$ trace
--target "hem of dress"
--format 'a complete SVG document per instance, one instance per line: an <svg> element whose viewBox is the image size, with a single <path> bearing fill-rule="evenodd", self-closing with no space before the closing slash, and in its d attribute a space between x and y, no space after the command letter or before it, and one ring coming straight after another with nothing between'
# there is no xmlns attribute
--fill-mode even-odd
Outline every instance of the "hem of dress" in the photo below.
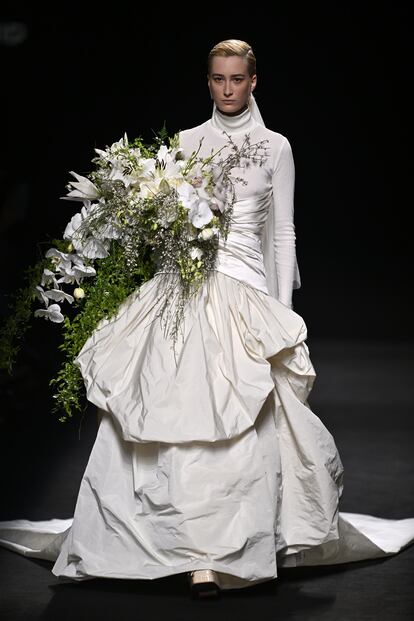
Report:
<svg viewBox="0 0 414 621"><path fill-rule="evenodd" d="M85 573L72 576L66 573L55 573L52 568L51 572L61 581L80 582L85 580L98 579L115 579L138 580L154 580L164 578L170 576L197 570L211 569L219 574L220 582L220 587L224 590L246 588L264 582L276 579L278 577L277 572L273 575L257 578L248 579L228 572L228 568L222 564L214 561L198 562L193 561L177 567L167 567L159 568L153 576L144 575L137 573L132 575L119 572L108 572L96 570L90 570L94 573ZM69 564L66 568L71 568Z"/></svg>

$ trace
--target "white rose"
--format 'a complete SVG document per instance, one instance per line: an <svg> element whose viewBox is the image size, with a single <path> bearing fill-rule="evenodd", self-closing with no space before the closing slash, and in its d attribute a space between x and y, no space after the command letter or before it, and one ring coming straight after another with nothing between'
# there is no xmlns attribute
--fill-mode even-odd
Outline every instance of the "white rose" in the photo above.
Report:
<svg viewBox="0 0 414 621"><path fill-rule="evenodd" d="M212 228L205 228L200 232L200 236L203 240L207 240L211 238L214 234L214 230L213 232Z"/></svg>
<svg viewBox="0 0 414 621"><path fill-rule="evenodd" d="M80 287L74 289L73 294L76 300L77 300L81 299L85 297L85 291L81 288Z"/></svg>

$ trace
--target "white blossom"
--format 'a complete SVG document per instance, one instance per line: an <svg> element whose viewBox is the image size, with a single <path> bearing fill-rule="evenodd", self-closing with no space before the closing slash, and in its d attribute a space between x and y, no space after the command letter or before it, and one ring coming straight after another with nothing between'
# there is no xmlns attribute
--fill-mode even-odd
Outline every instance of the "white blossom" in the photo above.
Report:
<svg viewBox="0 0 414 621"><path fill-rule="evenodd" d="M187 181L183 181L177 189L178 196L181 201L185 207L190 208L194 202L198 197L197 193L194 187Z"/></svg>
<svg viewBox="0 0 414 621"><path fill-rule="evenodd" d="M46 253L46 258L50 258L55 266L55 271L62 273L71 268L71 255L68 253L64 253L54 248L50 248Z"/></svg>
<svg viewBox="0 0 414 621"><path fill-rule="evenodd" d="M75 214L67 225L64 232L63 237L65 240L69 240L73 245L75 250L79 252L82 248L84 242L80 235L79 230L83 222L94 210L98 208L98 204L91 203L89 200L85 200L84 205L79 213Z"/></svg>
<svg viewBox="0 0 414 621"><path fill-rule="evenodd" d="M44 295L48 298L56 301L57 302L61 302L68 301L69 303L73 303L74 299L72 295L66 293L60 289L53 289L46 291Z"/></svg>
<svg viewBox="0 0 414 621"><path fill-rule="evenodd" d="M122 231L120 227L121 226L117 226L110 222L108 222L103 226L96 232L95 237L100 240L111 239L120 239L122 235Z"/></svg>
<svg viewBox="0 0 414 621"><path fill-rule="evenodd" d="M193 260L198 259L200 259L203 255L204 254L202 250L201 249L197 247L193 247L192 249L191 247L190 255Z"/></svg>
<svg viewBox="0 0 414 621"><path fill-rule="evenodd" d="M213 163L214 152L207 158L198 157L198 152L194 152L186 159L182 147L161 145L154 157L144 157L139 148L130 146L126 132L123 137L104 150L95 149L97 169L89 178L70 171L74 179L67 186L68 192L64 199L82 201L81 210L72 216L64 231L63 238L67 243L67 253L52 248L45 254L52 264L43 271L40 285L34 291L46 308L35 312L35 316L57 323L65 321L60 306L65 301L71 303L86 296L81 284L83 279L96 276L94 260L107 258L112 246L120 246L125 253L126 265L132 266L141 255L137 245L149 241L153 250L157 251L164 246L170 249L166 258L167 264L174 250L190 245L187 256L196 262L204 257L204 267L208 270L213 258L210 247L205 257L206 242L221 233L221 214L234 202L232 178L229 174L233 161L220 158L217 164ZM166 230L177 220L171 243ZM74 286L71 296L59 287L64 284ZM142 233L137 229L141 223L144 228ZM181 234L185 239L185 244L178 238ZM185 218L176 219L184 211ZM156 201L146 200L156 196ZM200 273L192 274L199 279Z"/></svg>
<svg viewBox="0 0 414 621"><path fill-rule="evenodd" d="M55 323L61 323L64 321L64 317L58 304L52 304L46 309L39 309L34 312L34 317L42 317Z"/></svg>
<svg viewBox="0 0 414 621"><path fill-rule="evenodd" d="M99 197L99 190L88 178L78 174L73 171L69 173L77 179L76 183L72 181L68 183L68 188L74 188L65 196L60 198L67 200L77 200L94 199Z"/></svg>
<svg viewBox="0 0 414 621"><path fill-rule="evenodd" d="M57 280L54 272L46 268L43 271L41 282L42 288L46 285L53 284L53 285L56 289L58 286Z"/></svg>
<svg viewBox="0 0 414 621"><path fill-rule="evenodd" d="M35 291L36 295L39 300L44 302L45 306L48 307L49 303L49 299L46 295L44 290L42 286L36 286L36 290Z"/></svg>
<svg viewBox="0 0 414 621"><path fill-rule="evenodd" d="M195 227L199 228L203 227L211 221L214 216L210 208L208 201L204 200L197 200L193 205L189 213L189 218L191 222Z"/></svg>
<svg viewBox="0 0 414 621"><path fill-rule="evenodd" d="M86 241L82 249L81 254L82 256L90 259L103 258L107 257L109 253L109 248L110 246L109 241L105 240L102 241L94 237L89 237Z"/></svg>
<svg viewBox="0 0 414 621"><path fill-rule="evenodd" d="M78 265L74 265L71 269L66 271L64 275L56 281L61 284L61 282L72 285L76 282L79 284L85 278L91 278L92 276L96 276L96 272L95 268L90 265L84 265L82 266Z"/></svg>
<svg viewBox="0 0 414 621"><path fill-rule="evenodd" d="M208 227L206 228L205 228L200 232L199 237L204 240L207 240L214 236L215 233L213 229L214 228Z"/></svg>
<svg viewBox="0 0 414 621"><path fill-rule="evenodd" d="M76 300L77 300L81 299L85 297L85 292L83 288L82 288L79 287L74 289L73 294Z"/></svg>

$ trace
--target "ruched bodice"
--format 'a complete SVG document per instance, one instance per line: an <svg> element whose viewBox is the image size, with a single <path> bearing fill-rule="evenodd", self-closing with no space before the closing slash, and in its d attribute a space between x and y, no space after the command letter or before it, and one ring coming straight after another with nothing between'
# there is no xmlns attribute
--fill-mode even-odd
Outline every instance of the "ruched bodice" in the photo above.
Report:
<svg viewBox="0 0 414 621"><path fill-rule="evenodd" d="M259 163L252 161L232 170L232 176L242 180L234 182L235 200L229 234L227 240L220 239L216 269L278 299L292 309L292 290L301 286L296 254L293 199L294 187L294 164L289 142L283 135L272 131L257 122L248 109L233 117L225 115L214 106L212 118L197 127L179 133L180 144L187 158L196 150L199 157L206 157L219 150L223 160L231 151L230 136L233 143L240 147L249 135L250 144L260 144L266 148L265 160Z"/></svg>
<svg viewBox="0 0 414 621"><path fill-rule="evenodd" d="M258 195L236 201L233 208L230 228L227 239L219 238L219 245L216 270L238 279L247 281L262 292L268 293L262 248L262 239L263 228L267 219L272 198L272 194L269 190Z"/></svg>

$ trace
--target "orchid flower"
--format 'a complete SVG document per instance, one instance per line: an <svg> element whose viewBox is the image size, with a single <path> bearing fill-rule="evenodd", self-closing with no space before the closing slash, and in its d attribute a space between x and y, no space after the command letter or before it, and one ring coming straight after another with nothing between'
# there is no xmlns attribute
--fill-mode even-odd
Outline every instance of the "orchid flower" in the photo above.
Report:
<svg viewBox="0 0 414 621"><path fill-rule="evenodd" d="M58 278L57 282L60 283L74 284L76 281L79 285L83 278L89 278L92 276L96 276L96 272L95 268L90 265L83 265L83 263L80 265L75 265L68 270L66 270L61 278Z"/></svg>
<svg viewBox="0 0 414 621"><path fill-rule="evenodd" d="M39 300L44 302L45 306L48 307L49 303L49 299L46 295L44 290L42 286L36 286L36 290L35 291L36 295Z"/></svg>
<svg viewBox="0 0 414 621"><path fill-rule="evenodd" d="M60 306L57 304L52 304L46 309L39 309L34 312L34 317L42 317L55 323L61 323L64 321L64 317L60 310Z"/></svg>
<svg viewBox="0 0 414 621"><path fill-rule="evenodd" d="M214 216L211 209L209 204L206 200L202 199L203 200L198 200L194 203L189 212L188 216L192 224L197 228L202 228L211 221Z"/></svg>
<svg viewBox="0 0 414 621"><path fill-rule="evenodd" d="M63 291L59 289L53 289L46 291L44 295L48 298L54 300L58 302L68 301L71 305L73 303L74 299L72 295L68 294Z"/></svg>
<svg viewBox="0 0 414 621"><path fill-rule="evenodd" d="M42 288L46 285L52 284L56 289L58 286L58 282L56 278L55 273L50 270L46 268L43 271L41 282Z"/></svg>

